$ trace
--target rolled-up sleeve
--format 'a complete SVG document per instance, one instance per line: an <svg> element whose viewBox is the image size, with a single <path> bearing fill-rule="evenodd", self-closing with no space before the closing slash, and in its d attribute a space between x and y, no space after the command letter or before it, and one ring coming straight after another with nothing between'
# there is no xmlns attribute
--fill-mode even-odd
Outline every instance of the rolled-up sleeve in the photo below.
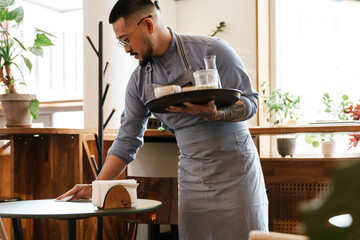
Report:
<svg viewBox="0 0 360 240"><path fill-rule="evenodd" d="M148 118L151 114L149 110L146 107L141 99L141 94L137 85L136 82L138 79L136 77L136 72L134 72L127 86L125 100L125 108L121 116L121 124L117 136L114 141L108 152L110 154L117 156L123 160L127 164L133 161L139 148L143 145L143 138Z"/></svg>
<svg viewBox="0 0 360 240"><path fill-rule="evenodd" d="M217 66L223 88L232 88L241 90L243 94L239 99L245 103L247 107L247 112L246 116L244 120L248 120L256 114L257 110L257 105L258 93L253 89L251 81L247 73L244 65L242 61L238 55L232 47L226 42L223 40L219 39L214 41L211 52L207 54L213 54L217 56Z"/></svg>

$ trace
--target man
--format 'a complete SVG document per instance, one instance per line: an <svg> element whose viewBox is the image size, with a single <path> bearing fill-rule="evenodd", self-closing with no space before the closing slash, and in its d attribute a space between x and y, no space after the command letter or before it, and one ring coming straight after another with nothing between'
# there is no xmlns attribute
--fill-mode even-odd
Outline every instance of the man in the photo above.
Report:
<svg viewBox="0 0 360 240"><path fill-rule="evenodd" d="M108 153L107 160L98 178L100 180L116 178L135 157L137 150L143 143L143 137L147 120L151 113L144 104L149 100L154 99L154 90L155 86L176 84L182 86L194 84L193 72L204 68L203 56L216 55L219 74L223 88L240 89L243 93L240 100L230 106L220 109L211 101L203 106L185 102L183 107L168 106L169 114L153 114L159 119L174 133L181 153L179 160L179 233L180 239L192 239L196 240L209 239L248 239L249 230L267 230L267 217L268 205L262 172L257 151L253 143L245 121L255 115L257 108L257 94L254 90L241 60L232 48L224 40L203 36L178 35L166 26L160 18L156 7L151 0L119 0L112 9L109 19L120 45L124 47L125 51L139 60L139 65L133 73L127 86L124 111L121 117L121 125L118 135ZM74 199L91 197L91 185L77 185L58 199L74 194Z"/></svg>

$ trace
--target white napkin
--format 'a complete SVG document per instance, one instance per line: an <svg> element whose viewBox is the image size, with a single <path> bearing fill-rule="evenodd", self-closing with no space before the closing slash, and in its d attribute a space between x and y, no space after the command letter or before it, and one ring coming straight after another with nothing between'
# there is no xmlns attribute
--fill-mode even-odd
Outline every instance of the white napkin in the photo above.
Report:
<svg viewBox="0 0 360 240"><path fill-rule="evenodd" d="M136 189L138 185L138 183L133 179L128 179L124 180L101 180L93 181L92 184L92 201L93 205L102 208L104 204L105 197L107 193L113 186L120 185L124 187L128 192L130 196L131 202L133 204L135 204L137 200L137 193Z"/></svg>

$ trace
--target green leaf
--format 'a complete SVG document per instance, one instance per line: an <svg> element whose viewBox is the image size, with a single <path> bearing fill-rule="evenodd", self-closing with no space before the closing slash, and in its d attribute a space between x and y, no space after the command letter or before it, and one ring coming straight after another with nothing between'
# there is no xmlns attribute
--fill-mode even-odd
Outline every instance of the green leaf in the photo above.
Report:
<svg viewBox="0 0 360 240"><path fill-rule="evenodd" d="M36 119L38 118L39 112L39 102L36 98L32 100L29 103L29 111L33 118Z"/></svg>
<svg viewBox="0 0 360 240"><path fill-rule="evenodd" d="M30 60L27 58L23 56L22 56L25 63L30 72L31 72L32 68L32 64Z"/></svg>
<svg viewBox="0 0 360 240"><path fill-rule="evenodd" d="M56 36L47 32L37 28L34 29L38 32L39 32L43 33L52 37L56 37Z"/></svg>
<svg viewBox="0 0 360 240"><path fill-rule="evenodd" d="M42 48L36 45L32 47L30 47L27 49L35 55L43 57L43 55L44 53Z"/></svg>
<svg viewBox="0 0 360 240"><path fill-rule="evenodd" d="M310 135L306 135L305 138L306 143L311 144L312 144L313 139Z"/></svg>
<svg viewBox="0 0 360 240"><path fill-rule="evenodd" d="M9 13L7 21L8 20L14 20L18 23L20 23L23 19L24 15L24 11L22 7L19 7L13 10Z"/></svg>
<svg viewBox="0 0 360 240"><path fill-rule="evenodd" d="M27 49L25 47L18 39L14 37L14 39L19 45L23 50L27 51Z"/></svg>
<svg viewBox="0 0 360 240"><path fill-rule="evenodd" d="M53 44L49 38L44 34L37 34L36 38L34 42L34 45L36 45L40 47L45 46L49 46L53 45Z"/></svg>
<svg viewBox="0 0 360 240"><path fill-rule="evenodd" d="M314 148L316 148L320 146L320 142L318 141L313 141L312 144Z"/></svg>
<svg viewBox="0 0 360 240"><path fill-rule="evenodd" d="M9 10L1 10L0 13L0 22L2 22L6 20L7 20L9 12L7 11Z"/></svg>
<svg viewBox="0 0 360 240"><path fill-rule="evenodd" d="M15 4L15 0L0 0L0 9L3 9L1 10L8 8L8 7L13 5Z"/></svg>

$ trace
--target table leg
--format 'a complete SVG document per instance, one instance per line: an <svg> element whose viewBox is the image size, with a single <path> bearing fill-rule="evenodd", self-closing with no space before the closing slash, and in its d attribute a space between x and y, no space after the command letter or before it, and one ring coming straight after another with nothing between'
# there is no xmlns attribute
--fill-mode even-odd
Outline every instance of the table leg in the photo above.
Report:
<svg viewBox="0 0 360 240"><path fill-rule="evenodd" d="M76 240L76 219L68 219L67 222L67 240Z"/></svg>
<svg viewBox="0 0 360 240"><path fill-rule="evenodd" d="M21 220L20 218L12 218L13 229L14 235L15 240L23 240L23 236Z"/></svg>
<svg viewBox="0 0 360 240"><path fill-rule="evenodd" d="M97 220L97 240L103 240L103 217L98 217Z"/></svg>

